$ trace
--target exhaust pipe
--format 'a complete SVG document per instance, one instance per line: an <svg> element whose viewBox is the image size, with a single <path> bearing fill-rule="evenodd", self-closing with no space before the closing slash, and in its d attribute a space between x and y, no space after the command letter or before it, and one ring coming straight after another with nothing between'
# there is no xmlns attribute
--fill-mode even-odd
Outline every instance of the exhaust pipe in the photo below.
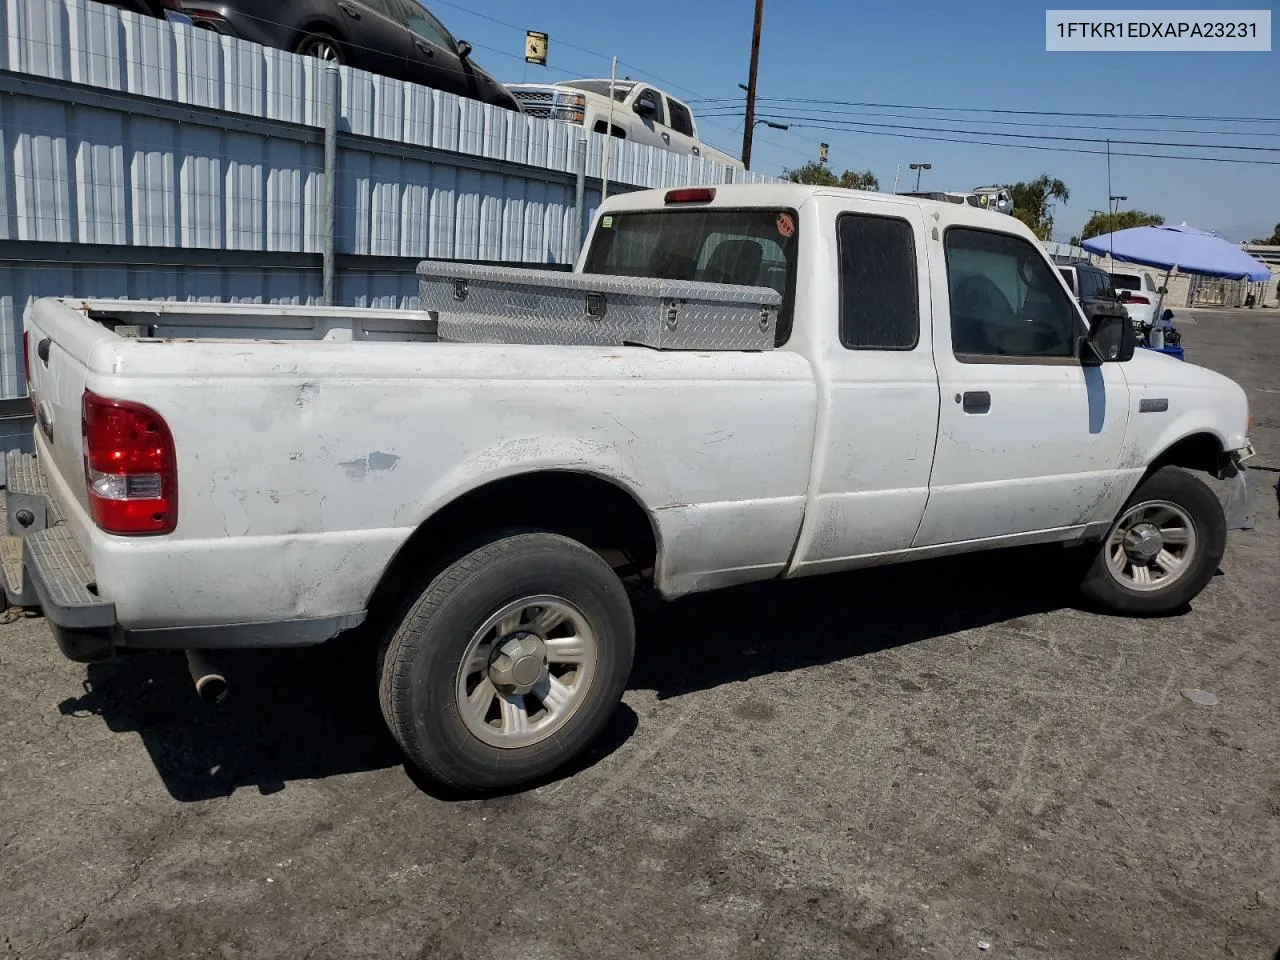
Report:
<svg viewBox="0 0 1280 960"><path fill-rule="evenodd" d="M213 667L203 650L187 650L186 654L190 673L198 696L207 704L215 704L221 702L227 694L228 684L224 676Z"/></svg>

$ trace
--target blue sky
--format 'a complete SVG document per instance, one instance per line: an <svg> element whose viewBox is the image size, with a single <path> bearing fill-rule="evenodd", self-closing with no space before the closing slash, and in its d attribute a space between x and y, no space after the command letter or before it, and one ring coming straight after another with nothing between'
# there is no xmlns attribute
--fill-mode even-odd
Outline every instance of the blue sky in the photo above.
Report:
<svg viewBox="0 0 1280 960"><path fill-rule="evenodd" d="M941 108L972 107L1110 113L1280 117L1280 53L1183 53L1049 53L1044 50L1044 5L976 0L863 3L765 0L759 96L912 104ZM425 0L455 35L477 45L475 59L505 82L558 80L574 76L608 76L608 55L620 57L619 73L651 81L686 99L733 97L747 77L753 0L651 0L641 5L579 0ZM907 184L909 161L932 162L921 185L950 190L1027 179L1044 172L1064 180L1072 192L1069 202L1055 211L1055 237L1065 240L1108 201L1104 156L909 139L881 134L793 128L787 132L758 129L753 168L775 174L816 157L819 140L830 143L832 168L871 169L890 190L897 163ZM1148 210L1240 240L1268 234L1280 218L1280 167L1112 156L1112 193L1129 197L1125 206ZM1007 127L903 119L910 111L898 111L887 123L1045 134L1280 147L1280 123L1228 124L1186 121L1067 118L1063 123L1132 126L1136 132ZM702 120L703 138L736 154L742 145L740 120ZM523 64L523 31L527 27L551 36L548 69ZM1164 132L1173 128L1238 131L1234 138ZM1044 121L1052 118L981 115L984 120ZM1211 153L1280 160L1280 153ZM924 110L916 116L965 117L949 111ZM1113 151L1149 152L1160 148L1115 145ZM1248 6L1203 3L1201 9ZM1099 144L1048 144L1094 149ZM694 103L696 113L714 109Z"/></svg>

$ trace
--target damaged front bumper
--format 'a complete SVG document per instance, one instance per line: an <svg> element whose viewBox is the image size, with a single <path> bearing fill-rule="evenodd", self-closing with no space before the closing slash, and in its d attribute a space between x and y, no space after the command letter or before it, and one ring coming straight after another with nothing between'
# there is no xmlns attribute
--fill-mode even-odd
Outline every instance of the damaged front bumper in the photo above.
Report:
<svg viewBox="0 0 1280 960"><path fill-rule="evenodd" d="M1255 450L1247 438L1245 444L1241 449L1227 453L1220 473L1221 477L1229 481L1228 495L1224 510L1228 530L1251 530L1255 528L1256 516L1254 497L1245 462L1255 456Z"/></svg>

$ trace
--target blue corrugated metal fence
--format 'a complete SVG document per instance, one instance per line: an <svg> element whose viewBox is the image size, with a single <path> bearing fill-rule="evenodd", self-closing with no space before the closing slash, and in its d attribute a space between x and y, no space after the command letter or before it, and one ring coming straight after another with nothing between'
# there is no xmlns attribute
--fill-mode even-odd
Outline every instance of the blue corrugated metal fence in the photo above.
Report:
<svg viewBox="0 0 1280 960"><path fill-rule="evenodd" d="M21 315L31 297L49 295L307 303L321 298L326 238L332 225L335 303L407 307L417 304L412 265L421 257L566 265L576 255L581 213L574 207L581 128L513 113L449 94L344 67L334 69L315 60L128 13L87 0L0 0L0 368L0 397L22 396ZM696 157L617 140L611 149L610 182L620 189L767 180ZM587 211L597 206L604 137L586 133ZM325 117L335 119L335 169L325 169Z"/></svg>

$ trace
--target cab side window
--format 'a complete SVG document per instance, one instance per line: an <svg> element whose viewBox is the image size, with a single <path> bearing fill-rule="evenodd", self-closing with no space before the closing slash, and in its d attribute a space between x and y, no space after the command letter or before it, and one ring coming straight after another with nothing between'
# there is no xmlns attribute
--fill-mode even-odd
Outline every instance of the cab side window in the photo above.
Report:
<svg viewBox="0 0 1280 960"><path fill-rule="evenodd" d="M693 138L694 132L691 111L680 102L668 98L667 103L670 115L670 125L676 132Z"/></svg>
<svg viewBox="0 0 1280 960"><path fill-rule="evenodd" d="M1013 235L971 228L951 227L943 235L948 277L953 352L963 362L993 362L993 358L1026 358L1030 363L1039 358L1073 358L1078 335L1083 334L1077 312L1043 256L1028 241ZM1081 297L1087 296L1085 271L1079 271Z"/></svg>
<svg viewBox="0 0 1280 960"><path fill-rule="evenodd" d="M401 22L412 32L422 39L451 52L456 51L456 46L448 31L423 8L412 0L393 0L399 9Z"/></svg>
<svg viewBox="0 0 1280 960"><path fill-rule="evenodd" d="M643 117L650 121L657 125L667 125L665 110L663 104L663 99L654 89L646 88L640 92L635 101L637 105L643 102L651 103L654 110Z"/></svg>
<svg viewBox="0 0 1280 960"><path fill-rule="evenodd" d="M917 345L919 337L919 311L915 237L911 225L903 219L863 214L842 214L837 223L839 267L840 337L842 345L852 350L912 350Z"/></svg>

